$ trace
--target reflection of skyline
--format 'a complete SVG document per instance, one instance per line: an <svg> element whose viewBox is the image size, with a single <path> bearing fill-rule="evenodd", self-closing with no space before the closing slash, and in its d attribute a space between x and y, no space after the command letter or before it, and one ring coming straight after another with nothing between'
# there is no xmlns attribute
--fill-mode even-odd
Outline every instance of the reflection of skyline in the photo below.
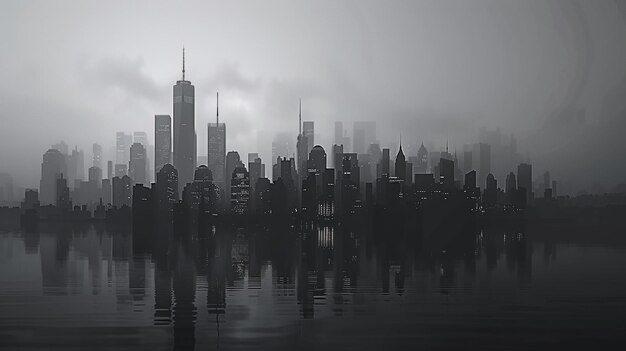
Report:
<svg viewBox="0 0 626 351"><path fill-rule="evenodd" d="M216 228L216 232L201 240L174 239L168 252L148 256L132 250L132 233L110 231L87 227L79 230L68 228L39 233L39 245L37 254L26 248L26 236L21 237L22 255L40 260L41 285L51 298L61 298L76 302L76 310L93 308L79 301L105 301L90 312L103 316L114 311L114 318L130 325L153 325L173 336L173 345L178 349L192 349L194 345L222 343L236 335L245 339L259 337L258 327L289 331L291 321L302 319L324 320L328 318L352 316L356 313L374 314L362 309L368 306L388 306L388 313L396 313L399 301L419 299L437 300L446 296L462 296L490 291L492 278L504 283L512 278L521 289L533 286L534 269L532 262L544 262L546 255L551 257L550 265L558 264L554 244L548 243L537 257L533 257L532 245L525 235L493 229L486 231L469 241L471 245L458 248L422 247L420 243L410 244L402 235L376 232L346 227L300 229L283 233L270 230Z"/></svg>

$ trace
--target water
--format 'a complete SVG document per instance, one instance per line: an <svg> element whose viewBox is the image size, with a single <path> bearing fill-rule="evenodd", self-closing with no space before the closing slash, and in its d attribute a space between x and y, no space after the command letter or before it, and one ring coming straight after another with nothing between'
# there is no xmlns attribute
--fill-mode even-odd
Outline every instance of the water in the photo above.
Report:
<svg viewBox="0 0 626 351"><path fill-rule="evenodd" d="M626 244L571 240L565 233L547 237L529 232L494 230L440 244L391 233L374 233L364 229L328 228L267 230L217 228L206 237L172 237L165 248L140 250L129 231L85 224L43 227L38 232L0 231L0 350L93 350L126 349L164 350L243 349L323 350L336 349L370 350L385 349L536 349L605 347L626 344Z"/></svg>

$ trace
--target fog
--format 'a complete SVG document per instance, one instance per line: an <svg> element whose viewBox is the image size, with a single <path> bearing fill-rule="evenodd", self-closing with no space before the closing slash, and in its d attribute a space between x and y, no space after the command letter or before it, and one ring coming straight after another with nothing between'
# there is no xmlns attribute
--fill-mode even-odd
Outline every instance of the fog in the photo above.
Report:
<svg viewBox="0 0 626 351"><path fill-rule="evenodd" d="M377 120L379 142L384 146L397 147L400 132L405 144L428 144L441 149L449 139L450 148L462 150L463 144L477 142L480 127L517 135L519 151L532 163L535 176L548 169L571 191L607 191L626 181L625 144L626 116L626 3L612 0L576 1L434 0L430 1L204 1L193 2L156 1L4 1L0 3L0 173L10 173L18 186L38 187L43 152L60 140L84 150L87 165L93 142L103 145L106 160L113 157L109 151L117 131L145 131L153 139L154 114L172 114L172 86L181 76L182 46L186 47L186 78L196 86L196 125L199 155L206 155L206 123L215 119L215 92L220 91L220 121L227 123L227 150L238 150L243 159L248 152L259 152L265 163L270 165L272 136L278 131L291 131L295 140L298 128L298 99L303 99L303 120L315 120L316 142L328 150L333 143L334 121L342 121L351 133L351 121Z"/></svg>

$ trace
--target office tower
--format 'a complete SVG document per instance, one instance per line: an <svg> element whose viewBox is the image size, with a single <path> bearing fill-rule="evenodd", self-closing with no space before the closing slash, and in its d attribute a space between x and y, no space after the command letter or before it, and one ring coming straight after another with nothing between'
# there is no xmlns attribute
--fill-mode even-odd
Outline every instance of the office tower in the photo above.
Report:
<svg viewBox="0 0 626 351"><path fill-rule="evenodd" d="M467 173L473 170L473 166L472 159L473 156L472 151L464 151L463 158L463 169L465 173Z"/></svg>
<svg viewBox="0 0 626 351"><path fill-rule="evenodd" d="M356 153L343 153L341 178L342 176L341 185L341 211L345 214L355 214L360 206L360 172L357 155Z"/></svg>
<svg viewBox="0 0 626 351"><path fill-rule="evenodd" d="M95 143L94 143L92 147L92 166L102 169L102 148L99 144Z"/></svg>
<svg viewBox="0 0 626 351"><path fill-rule="evenodd" d="M479 165L478 176L480 183L491 171L491 148L489 144L483 143L479 143L478 145L479 161Z"/></svg>
<svg viewBox="0 0 626 351"><path fill-rule="evenodd" d="M296 144L297 152L297 170L299 174L301 181L305 177L306 171L306 166L308 154L308 141L307 136L303 134L302 129L301 101L300 99L299 110L299 132L297 138L297 146Z"/></svg>
<svg viewBox="0 0 626 351"><path fill-rule="evenodd" d="M112 204L112 182L111 178L107 178L109 179L103 179L102 182L102 188L101 192L102 196L102 201L104 205Z"/></svg>
<svg viewBox="0 0 626 351"><path fill-rule="evenodd" d="M557 190L557 182L558 181L554 180L552 182L552 195L555 199L556 198L558 197Z"/></svg>
<svg viewBox="0 0 626 351"><path fill-rule="evenodd" d="M39 192L35 189L25 189L25 192L24 201L21 205L22 210L26 210L37 209L40 205L39 196Z"/></svg>
<svg viewBox="0 0 626 351"><path fill-rule="evenodd" d="M84 153L82 150L78 150L77 145L75 148L67 158L67 176L70 187L74 184L76 180L85 180L84 169Z"/></svg>
<svg viewBox="0 0 626 351"><path fill-rule="evenodd" d="M248 171L243 166L238 166L233 170L231 181L231 207L234 214L247 214L249 209L250 191L250 180Z"/></svg>
<svg viewBox="0 0 626 351"><path fill-rule="evenodd" d="M213 175L213 182L224 194L228 193L229 184L224 179L230 179L230 174L227 178L225 167L226 149L226 128L225 123L219 123L219 94L217 94L216 117L216 123L208 123L208 167Z"/></svg>
<svg viewBox="0 0 626 351"><path fill-rule="evenodd" d="M250 185L253 190L256 185L257 180L265 177L265 164L263 164L261 158L257 157L249 161L248 166L250 178Z"/></svg>
<svg viewBox="0 0 626 351"><path fill-rule="evenodd" d="M402 146L400 145L396 158L395 163L395 177L401 180L405 180L407 171L406 162L405 156L402 149Z"/></svg>
<svg viewBox="0 0 626 351"><path fill-rule="evenodd" d="M428 169L428 162L429 156L428 152L423 143L422 143L419 149L418 148L416 169L417 173L427 173Z"/></svg>
<svg viewBox="0 0 626 351"><path fill-rule="evenodd" d="M366 152L367 147L371 144L376 143L376 122L368 121L358 121L354 122L353 141L353 148L352 152L358 154L362 154Z"/></svg>
<svg viewBox="0 0 626 351"><path fill-rule="evenodd" d="M226 156L226 174L228 177L228 179L232 179L232 173L236 167L244 167L244 165L241 161L240 156L237 151L229 151ZM227 195L230 188L226 189L225 190Z"/></svg>
<svg viewBox="0 0 626 351"><path fill-rule="evenodd" d="M454 189L454 161L445 158L441 158L439 163L440 183L443 189L450 191Z"/></svg>
<svg viewBox="0 0 626 351"><path fill-rule="evenodd" d="M219 199L219 191L213 183L213 177L211 172L206 165L201 165L196 170L194 174L194 181L186 185L183 191L183 200L190 212L192 223L195 223L200 213L215 213Z"/></svg>
<svg viewBox="0 0 626 351"><path fill-rule="evenodd" d="M173 119L174 125L173 164L178 172L179 191L188 183L192 181L194 176L196 157L195 109L194 101L195 89L191 82L185 79L185 67L184 48L183 51L183 60L182 79L176 82L173 88Z"/></svg>
<svg viewBox="0 0 626 351"><path fill-rule="evenodd" d="M132 136L123 132L116 132L116 157L115 164L128 164L130 157L129 149L132 143Z"/></svg>
<svg viewBox="0 0 626 351"><path fill-rule="evenodd" d="M130 177L126 175L122 177L114 177L112 184L113 205L119 208L123 206L131 206L132 202L132 181Z"/></svg>
<svg viewBox="0 0 626 351"><path fill-rule="evenodd" d="M493 174L489 173L486 178L486 185L483 198L483 201L486 207L492 207L496 205L497 201L497 195L498 191L497 186L497 181L493 175Z"/></svg>
<svg viewBox="0 0 626 351"><path fill-rule="evenodd" d="M97 167L90 167L88 171L88 192L86 202L90 203L98 202L101 196L102 178L102 170Z"/></svg>
<svg viewBox="0 0 626 351"><path fill-rule="evenodd" d="M304 136L306 137L307 143L307 152L310 152L314 146L314 122L312 121L304 121L302 124L302 128Z"/></svg>
<svg viewBox="0 0 626 351"><path fill-rule="evenodd" d="M386 179L390 177L390 152L389 148L384 148L382 149L381 170L381 178L385 178Z"/></svg>
<svg viewBox="0 0 626 351"><path fill-rule="evenodd" d="M128 165L126 164L116 164L115 166L115 170L114 174L116 177L120 177L120 178L126 175L128 175Z"/></svg>
<svg viewBox="0 0 626 351"><path fill-rule="evenodd" d="M517 183L515 174L512 172L511 172L507 175L506 180L506 192L509 193L517 189Z"/></svg>
<svg viewBox="0 0 626 351"><path fill-rule="evenodd" d="M168 115L155 115L155 134L154 138L155 146L155 155L154 160L155 164L154 168L156 175L164 165L173 163L172 162L171 138L172 140L171 131L171 117Z"/></svg>
<svg viewBox="0 0 626 351"><path fill-rule="evenodd" d="M133 184L147 184L146 173L146 149L142 144L137 142L132 145L130 149L130 158L129 165L128 169L130 178L133 180Z"/></svg>
<svg viewBox="0 0 626 351"><path fill-rule="evenodd" d="M544 183L544 189L549 189L551 185L550 174L549 170L543 173Z"/></svg>
<svg viewBox="0 0 626 351"><path fill-rule="evenodd" d="M40 189L39 187L41 205L50 205L56 203L56 180L67 172L66 167L65 158L63 154L57 149L52 148L52 149L47 150L43 157L43 161L41 167L41 172Z"/></svg>
<svg viewBox="0 0 626 351"><path fill-rule="evenodd" d="M526 163L522 163L518 165L517 172L517 186L520 190L523 189L526 199L526 203L531 203L533 191L532 186L532 166Z"/></svg>
<svg viewBox="0 0 626 351"><path fill-rule="evenodd" d="M464 189L470 189L468 190L475 189L476 187L476 171L472 170L473 171L470 171L465 174L464 183Z"/></svg>
<svg viewBox="0 0 626 351"><path fill-rule="evenodd" d="M62 212L69 212L72 208L72 204L71 202L69 188L67 184L67 178L64 178L62 174L56 179L55 204L58 209Z"/></svg>
<svg viewBox="0 0 626 351"><path fill-rule="evenodd" d="M111 180L113 176L113 163L110 159L108 162L107 160L107 179Z"/></svg>
<svg viewBox="0 0 626 351"><path fill-rule="evenodd" d="M170 164L168 163L162 166L157 174L156 181L157 202L159 211L163 211L168 212L172 210L173 206L178 200L178 171Z"/></svg>

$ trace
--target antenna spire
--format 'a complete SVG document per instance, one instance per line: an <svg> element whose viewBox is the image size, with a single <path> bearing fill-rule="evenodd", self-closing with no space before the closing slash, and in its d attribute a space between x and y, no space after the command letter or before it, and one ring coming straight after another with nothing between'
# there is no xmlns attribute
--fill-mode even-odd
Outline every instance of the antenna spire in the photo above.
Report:
<svg viewBox="0 0 626 351"><path fill-rule="evenodd" d="M302 120L301 107L302 107L301 98L299 101L299 134L302 135Z"/></svg>
<svg viewBox="0 0 626 351"><path fill-rule="evenodd" d="M182 67L182 80L185 81L185 49L183 45L183 54L182 58L183 56Z"/></svg>
<svg viewBox="0 0 626 351"><path fill-rule="evenodd" d="M216 115L216 126L219 126L219 92L217 92L217 98Z"/></svg>

